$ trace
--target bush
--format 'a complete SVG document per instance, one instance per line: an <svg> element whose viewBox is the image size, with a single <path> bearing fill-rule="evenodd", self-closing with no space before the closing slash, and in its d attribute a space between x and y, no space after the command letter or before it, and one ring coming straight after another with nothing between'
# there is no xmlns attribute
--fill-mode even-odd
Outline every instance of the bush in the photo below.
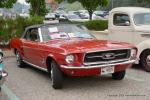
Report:
<svg viewBox="0 0 150 100"><path fill-rule="evenodd" d="M90 20L92 21L88 21L83 24L90 30L100 31L104 30L108 28L108 21L106 20Z"/></svg>
<svg viewBox="0 0 150 100"><path fill-rule="evenodd" d="M41 24L43 23L43 19L42 17L34 16L33 17L27 18L18 17L18 18L14 20L12 19L2 19L1 17L0 22L0 31L1 29L0 34L0 43L4 45L4 44L8 44L11 39L11 38L16 37L20 37L23 33L26 27L29 26L37 24Z"/></svg>

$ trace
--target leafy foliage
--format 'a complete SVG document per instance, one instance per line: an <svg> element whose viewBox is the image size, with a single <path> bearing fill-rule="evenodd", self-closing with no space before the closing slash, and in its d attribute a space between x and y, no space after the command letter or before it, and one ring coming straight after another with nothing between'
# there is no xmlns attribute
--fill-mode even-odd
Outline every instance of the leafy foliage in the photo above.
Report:
<svg viewBox="0 0 150 100"><path fill-rule="evenodd" d="M90 30L100 31L104 30L108 28L108 21L106 20L91 20L93 21L88 21L83 24Z"/></svg>
<svg viewBox="0 0 150 100"><path fill-rule="evenodd" d="M7 44L5 43L9 43L10 39L14 37L20 37L24 31L24 29L28 26L37 24L41 24L43 23L43 19L42 17L34 16L30 18L26 18L18 17L18 18L14 20L10 19L5 20L1 18L0 21L0 31L1 29L0 34L0 43Z"/></svg>
<svg viewBox="0 0 150 100"><path fill-rule="evenodd" d="M146 7L150 8L150 0L114 0L110 0L108 7L109 11L112 7L112 3L113 5L113 8L118 7L130 6L141 7ZM113 1L113 3L111 2Z"/></svg>
<svg viewBox="0 0 150 100"><path fill-rule="evenodd" d="M5 8L3 7L10 8L12 7L14 3L16 3L17 0L0 0L0 8Z"/></svg>
<svg viewBox="0 0 150 100"><path fill-rule="evenodd" d="M48 10L46 8L45 0L38 0L40 1L34 0L26 0L26 2L30 3L31 8L30 9L30 15L35 16L45 16L47 14Z"/></svg>

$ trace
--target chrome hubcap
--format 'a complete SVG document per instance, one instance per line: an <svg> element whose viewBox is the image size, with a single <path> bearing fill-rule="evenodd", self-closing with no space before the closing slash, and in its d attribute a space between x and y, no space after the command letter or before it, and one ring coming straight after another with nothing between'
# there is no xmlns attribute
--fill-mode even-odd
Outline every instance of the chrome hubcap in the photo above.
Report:
<svg viewBox="0 0 150 100"><path fill-rule="evenodd" d="M148 66L150 67L150 55L148 55L146 61Z"/></svg>
<svg viewBox="0 0 150 100"><path fill-rule="evenodd" d="M18 51L16 55L17 64L20 65L20 57Z"/></svg>

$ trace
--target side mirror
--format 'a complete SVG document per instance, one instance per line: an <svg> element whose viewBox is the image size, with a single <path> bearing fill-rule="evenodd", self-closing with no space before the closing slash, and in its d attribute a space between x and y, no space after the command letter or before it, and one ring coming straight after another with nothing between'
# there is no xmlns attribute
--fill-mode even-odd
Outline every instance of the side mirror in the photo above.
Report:
<svg viewBox="0 0 150 100"><path fill-rule="evenodd" d="M125 21L125 25L128 26L130 26L130 21Z"/></svg>

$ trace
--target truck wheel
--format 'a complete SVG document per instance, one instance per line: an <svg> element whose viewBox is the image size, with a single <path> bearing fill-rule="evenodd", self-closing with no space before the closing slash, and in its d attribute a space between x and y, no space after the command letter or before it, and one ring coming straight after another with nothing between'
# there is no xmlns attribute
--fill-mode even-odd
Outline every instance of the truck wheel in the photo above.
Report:
<svg viewBox="0 0 150 100"><path fill-rule="evenodd" d="M25 63L23 62L19 52L17 51L16 50L16 55L17 65L18 67L23 68L25 67Z"/></svg>
<svg viewBox="0 0 150 100"><path fill-rule="evenodd" d="M52 87L55 89L61 89L62 88L63 76L63 75L60 69L59 70L59 65L54 61L52 61L51 66L51 71L50 71L52 83Z"/></svg>
<svg viewBox="0 0 150 100"><path fill-rule="evenodd" d="M150 50L147 50L143 52L140 58L140 62L144 68L147 72L150 72Z"/></svg>
<svg viewBox="0 0 150 100"><path fill-rule="evenodd" d="M116 80L120 80L124 79L126 72L127 71L119 71L121 72L116 72L112 74L112 78Z"/></svg>

